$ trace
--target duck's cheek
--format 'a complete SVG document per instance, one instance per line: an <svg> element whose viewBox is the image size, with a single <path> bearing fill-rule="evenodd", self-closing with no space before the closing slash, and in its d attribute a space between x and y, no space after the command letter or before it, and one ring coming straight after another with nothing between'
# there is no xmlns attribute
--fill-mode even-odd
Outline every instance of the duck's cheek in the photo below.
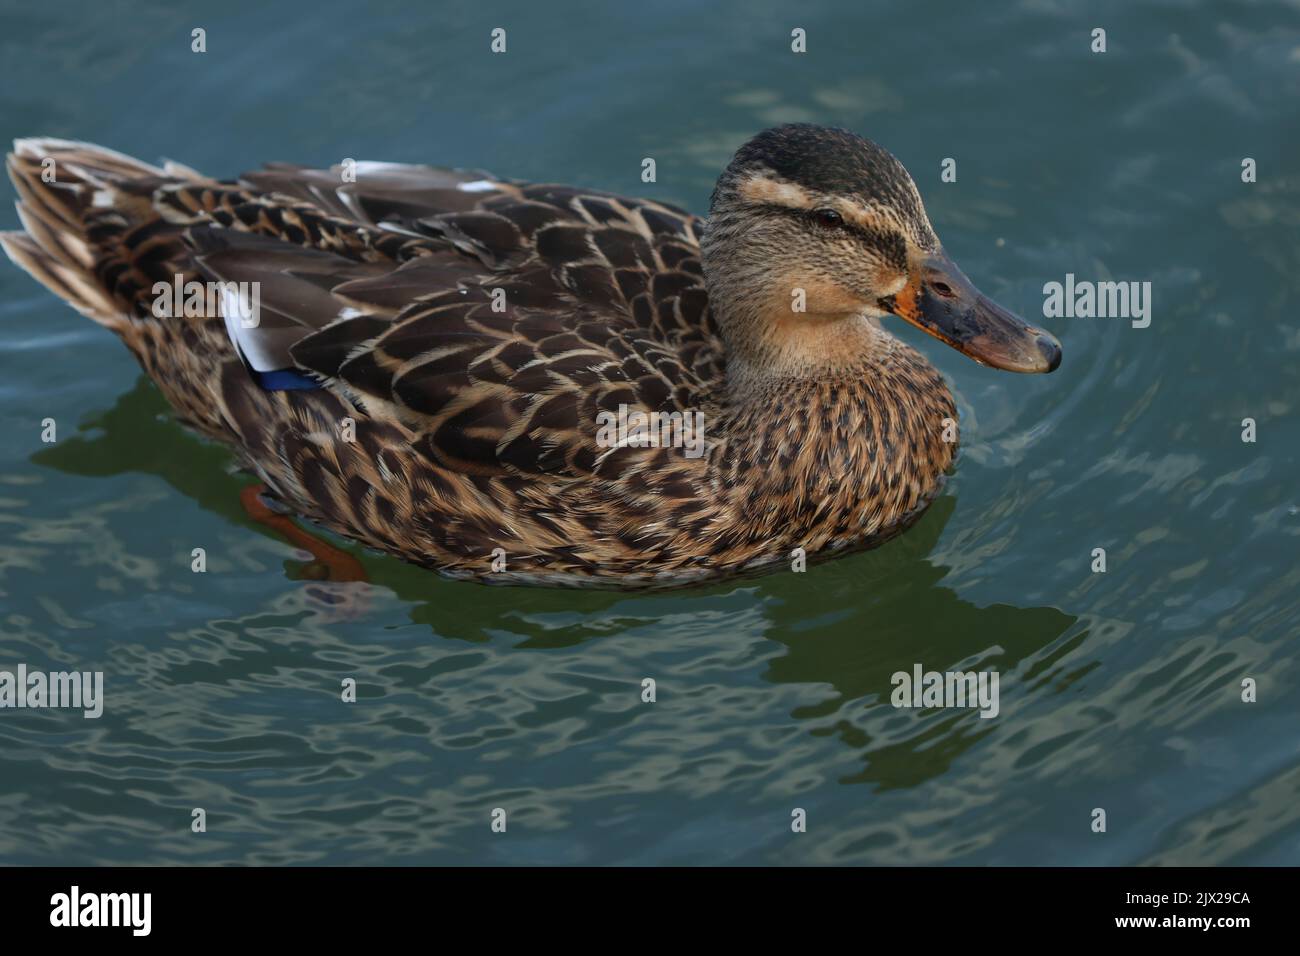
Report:
<svg viewBox="0 0 1300 956"><path fill-rule="evenodd" d="M826 316L857 314L872 301L867 293L831 274L813 271L801 271L783 276L776 283L775 295L782 300L783 308L792 318Z"/></svg>
<svg viewBox="0 0 1300 956"><path fill-rule="evenodd" d="M911 282L911 277L907 272L883 267L872 267L867 270L867 278L871 299L878 305L882 299L893 299L900 295L905 295ZM882 308L882 313L890 310Z"/></svg>

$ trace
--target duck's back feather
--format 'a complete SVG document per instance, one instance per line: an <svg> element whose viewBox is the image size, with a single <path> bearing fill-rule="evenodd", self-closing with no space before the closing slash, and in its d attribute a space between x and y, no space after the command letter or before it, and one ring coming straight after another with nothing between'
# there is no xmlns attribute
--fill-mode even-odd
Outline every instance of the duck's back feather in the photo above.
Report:
<svg viewBox="0 0 1300 956"><path fill-rule="evenodd" d="M484 172L374 162L323 170L276 164L222 183L179 166L153 167L89 144L37 139L21 142L9 165L26 203L29 239L10 236L10 253L58 292L122 333L147 367L168 361L149 344L176 329L154 329L155 288L174 279L257 284L260 311L255 325L226 318L230 350L251 370L250 386L266 385L280 372L306 374L376 419L396 421L414 433L413 445L441 467L468 474L603 475L614 477L653 450L598 446L598 412L680 412L709 403L723 375L723 351L710 315L700 268L696 217L662 204L554 185L502 181ZM54 188L40 182L41 162L48 155L64 175ZM178 356L211 366L224 355ZM186 344L214 349L214 336L203 335Z"/></svg>
<svg viewBox="0 0 1300 956"><path fill-rule="evenodd" d="M487 174L408 166L360 164L356 182L338 185L342 172L277 167L243 176L235 194L216 194L205 184L171 186L164 200L174 220L197 217L184 232L200 276L216 281L260 283L262 321L235 334L244 355L262 372L273 366L307 371L378 418L393 417L418 433L417 447L445 468L468 473L608 473L642 455L640 448L612 453L596 444L599 411L684 411L704 404L723 374L722 349L711 322L700 272L695 218L662 205L562 187L517 185L491 179ZM323 228L295 210L304 203L332 220ZM348 226L363 240L339 241Z"/></svg>

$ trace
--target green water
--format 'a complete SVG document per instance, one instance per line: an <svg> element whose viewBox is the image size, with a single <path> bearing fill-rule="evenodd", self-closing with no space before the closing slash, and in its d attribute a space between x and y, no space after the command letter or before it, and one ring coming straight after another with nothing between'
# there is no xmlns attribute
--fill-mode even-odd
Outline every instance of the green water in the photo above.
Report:
<svg viewBox="0 0 1300 956"><path fill-rule="evenodd" d="M912 170L948 252L986 292L1062 339L1065 364L1053 376L1019 377L987 370L911 330L899 331L950 378L962 412L963 454L946 494L911 532L881 549L794 574L654 596L478 587L358 551L372 584L331 586L297 580L302 554L244 518L228 454L182 430L122 346L6 262L0 271L0 668L103 670L107 700L100 720L61 710L0 710L0 861L8 863L552 863L1300 864L1299 502L1300 302L1300 11L1294 3L749 4L698 10L696 3L557 5L291 3L12 5L0 14L0 134L74 137L228 176L271 159L327 165L346 157L484 167L502 175L649 195L704 212L712 182L734 148L760 128L793 119L845 125L887 146ZM890 707L891 675L919 665L998 671L1000 715ZM1152 282L1152 321L1042 317L1043 285L1066 277ZM507 29L507 54L488 52L493 27ZM191 28L207 29L207 54L190 52ZM790 53L791 29L807 30L807 54ZM1107 52L1090 52L1092 28L1107 29ZM656 158L658 182L639 181L645 156ZM957 182L940 182L942 159L957 159ZM194 547L207 551L208 573L190 572ZM207 833L190 832L193 808L207 810ZM1242 158L1257 161L1258 182L1241 182ZM792 809L807 811L807 833L791 833ZM508 810L506 834L489 828L495 807ZM357 703L339 701L347 677L358 681ZM641 702L644 677L657 680L657 702ZM1242 679L1257 681L1257 703L1242 702ZM1093 549L1106 548L1107 572L1092 573ZM43 419L57 422L57 443L41 442ZM1106 809L1106 833L1092 832L1093 808ZM1242 442L1242 419L1256 420L1257 441Z"/></svg>

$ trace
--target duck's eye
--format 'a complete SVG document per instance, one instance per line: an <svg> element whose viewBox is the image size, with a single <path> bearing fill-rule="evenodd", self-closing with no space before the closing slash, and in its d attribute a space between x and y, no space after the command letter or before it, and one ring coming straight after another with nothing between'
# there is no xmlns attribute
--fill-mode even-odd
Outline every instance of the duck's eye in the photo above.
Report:
<svg viewBox="0 0 1300 956"><path fill-rule="evenodd" d="M820 208L813 211L812 215L814 220L818 226L829 229L841 227L844 223L842 215L834 209L828 208Z"/></svg>

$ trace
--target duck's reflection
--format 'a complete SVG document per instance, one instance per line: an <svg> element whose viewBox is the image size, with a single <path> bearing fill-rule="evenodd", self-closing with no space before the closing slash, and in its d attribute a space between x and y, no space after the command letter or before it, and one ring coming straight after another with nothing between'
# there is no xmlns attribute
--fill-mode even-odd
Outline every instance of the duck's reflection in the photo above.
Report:
<svg viewBox="0 0 1300 956"><path fill-rule="evenodd" d="M816 682L830 685L837 693L818 706L801 709L794 716L819 724L816 733L835 734L864 754L864 769L844 782L869 782L884 788L912 786L943 773L958 756L998 726L998 719L981 720L975 709L895 712L890 703L892 675L920 664L927 670L997 670L1004 693L1011 689L1009 676L1061 638L1079 619L1052 607L976 606L940 583L948 569L929 558L956 506L956 498L943 495L910 531L881 549L809 571L806 582L793 575L772 578L771 590L783 599L768 610L776 625L770 635L789 650L771 663L767 676L778 683ZM816 605L834 626L800 631L810 603L802 588L816 589ZM858 719L865 699L871 701L871 719Z"/></svg>

